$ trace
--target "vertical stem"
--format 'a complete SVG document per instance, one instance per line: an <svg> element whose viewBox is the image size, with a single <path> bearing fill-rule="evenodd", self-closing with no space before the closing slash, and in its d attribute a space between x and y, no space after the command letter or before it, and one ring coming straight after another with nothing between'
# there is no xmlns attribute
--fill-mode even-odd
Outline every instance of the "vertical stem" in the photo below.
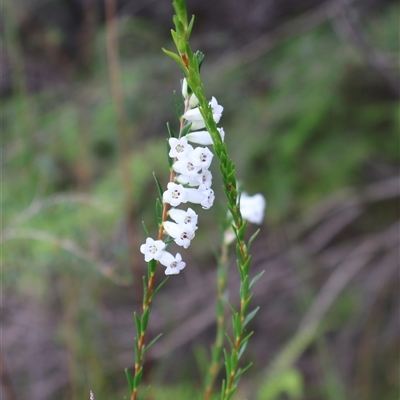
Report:
<svg viewBox="0 0 400 400"><path fill-rule="evenodd" d="M144 354L145 340L146 330L142 330L139 339L138 337L137 354L137 360L134 367L134 376L136 377L141 371L143 367L144 359ZM149 271L149 278L147 284L147 294L145 299L143 303L142 315L146 313L150 308L152 304L152 296L154 288L154 284L156 267L155 267ZM159 228L158 236L158 240L162 240L163 235L164 231L163 222L167 220L168 214L169 204L164 202L162 213L162 220L161 224ZM131 400L137 400L138 392L138 385L140 382L134 380L134 385L133 390L131 396ZM180 122L179 138L180 138L186 121L182 118ZM171 167L169 182L173 182L175 177L175 172ZM190 98L188 98L185 103L185 108L184 112L188 111Z"/></svg>
<svg viewBox="0 0 400 400"><path fill-rule="evenodd" d="M217 277L217 303L216 307L217 323L217 330L214 344L213 345L210 365L205 380L205 388L203 400L209 400L211 397L216 378L221 366L220 358L222 353L225 329L225 318L224 314L226 301L225 300L225 293L227 280L228 256L229 245L223 239L221 247L221 256L218 264Z"/></svg>
<svg viewBox="0 0 400 400"><path fill-rule="evenodd" d="M110 83L113 101L117 119L118 133L118 139L121 157L122 184L124 193L125 210L127 225L127 236L130 259L130 263L135 279L135 283L138 288L140 279L140 268L136 261L136 241L134 235L134 206L132 198L133 192L133 185L130 170L130 163L129 140L130 133L125 114L124 107L123 92L121 82L119 55L119 48L117 31L116 0L105 0L106 28L107 53ZM133 291L138 294L139 299L140 290Z"/></svg>

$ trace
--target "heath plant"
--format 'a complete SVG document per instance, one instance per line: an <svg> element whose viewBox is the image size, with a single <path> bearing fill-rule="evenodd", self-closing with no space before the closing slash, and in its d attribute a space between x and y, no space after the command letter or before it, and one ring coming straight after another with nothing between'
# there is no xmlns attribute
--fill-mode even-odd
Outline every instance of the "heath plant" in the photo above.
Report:
<svg viewBox="0 0 400 400"><path fill-rule="evenodd" d="M132 400L143 398L146 392L140 386L145 366L146 352L161 335L150 340L146 334L154 297L165 283L168 277L159 285L155 286L155 277L163 266L166 275L177 275L186 268L185 250L193 243L202 211L197 214L196 210L207 210L212 207L215 199L212 183L213 177L209 169L215 155L218 160L227 204L227 211L216 277L217 295L216 318L217 331L204 384L203 400L209 400L213 394L217 376L221 366L225 364L225 379L221 382L220 400L230 400L235 393L240 377L251 365L242 365L241 357L252 334L246 330L246 326L255 315L258 309L250 310L252 287L262 274L251 278L250 267L251 263L250 246L258 231L246 242L245 235L247 223L261 224L266 202L262 195L249 196L239 190L234 165L227 151L224 128L217 126L222 116L223 108L214 97L206 97L199 69L205 56L200 52L192 52L189 41L195 17L188 20L185 0L174 0L173 5L175 12L173 19L175 29L171 31L177 52L162 50L178 63L183 73L181 84L181 95L174 94L179 117L179 131L175 132L168 124L169 181L164 187L154 175L159 194L156 200L156 216L158 223L158 233L152 236L143 224L147 237L145 243L139 247L147 266L147 276L143 278L144 292L141 312L134 315L136 327L135 350L135 363L133 372L126 370ZM236 243L237 267L240 278L240 304L236 306L230 304L232 326L230 329L224 318L227 302L225 291L228 271L228 250L232 243ZM179 252L171 252L168 245L173 242L184 249Z"/></svg>

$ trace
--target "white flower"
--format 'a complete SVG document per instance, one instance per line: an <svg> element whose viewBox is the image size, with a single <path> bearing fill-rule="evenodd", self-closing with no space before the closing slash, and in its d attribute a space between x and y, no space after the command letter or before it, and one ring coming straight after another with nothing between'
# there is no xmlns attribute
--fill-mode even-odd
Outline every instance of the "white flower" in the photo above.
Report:
<svg viewBox="0 0 400 400"><path fill-rule="evenodd" d="M177 245L182 246L186 249L189 247L191 240L195 237L194 230L189 226L185 226L179 225L170 221L165 221L163 224L164 228L168 235L172 237Z"/></svg>
<svg viewBox="0 0 400 400"><path fill-rule="evenodd" d="M195 165L201 166L202 170L204 170L208 169L211 164L212 158L213 158L213 154L208 148L204 147L196 147L192 153L190 153L190 158Z"/></svg>
<svg viewBox="0 0 400 400"><path fill-rule="evenodd" d="M203 118L198 107L196 107L185 112L182 117L187 121L192 123L191 130L196 130L201 129L205 127L205 123ZM218 123L222 115L223 107L218 104L216 99L213 96L209 105L211 106L213 114L213 118L216 123Z"/></svg>
<svg viewBox="0 0 400 400"><path fill-rule="evenodd" d="M197 204L201 204L202 208L205 209L209 209L213 204L215 198L214 191L210 188L200 185L199 188L195 189L189 188L186 189L187 200L192 203Z"/></svg>
<svg viewBox="0 0 400 400"><path fill-rule="evenodd" d="M162 251L165 247L165 243L164 242L160 240L156 240L156 241L151 238L147 238L146 243L141 245L140 250L140 251L145 257L145 261L148 262L152 260L152 259L157 260L159 260L161 256Z"/></svg>
<svg viewBox="0 0 400 400"><path fill-rule="evenodd" d="M210 171L209 170L205 170L203 169L202 171L197 177L198 182L205 188L211 188L212 180L212 175Z"/></svg>
<svg viewBox="0 0 400 400"><path fill-rule="evenodd" d="M169 141L170 148L171 148L169 152L169 157L174 158L178 158L178 159L186 156L192 152L193 151L193 147L192 146L188 144L188 141L186 137L184 137L180 139L174 138L170 138Z"/></svg>
<svg viewBox="0 0 400 400"><path fill-rule="evenodd" d="M185 112L182 117L183 118L188 121L192 123L191 130L195 130L200 129L205 127L205 123L203 118L198 107L196 107Z"/></svg>
<svg viewBox="0 0 400 400"><path fill-rule="evenodd" d="M261 194L257 194L252 196L247 195L247 193L243 192L240 198L240 210L243 218L254 224L261 224L264 217L264 211L266 206L266 202L265 198Z"/></svg>
<svg viewBox="0 0 400 400"><path fill-rule="evenodd" d="M209 104L211 105L212 110L213 114L213 118L216 123L218 123L222 115L223 109L224 109L223 106L219 105L215 97L212 97L212 98Z"/></svg>
<svg viewBox="0 0 400 400"><path fill-rule="evenodd" d="M178 224L184 227L187 226L192 230L195 231L197 228L198 215L190 208L186 211L174 208L172 208L169 212L169 216Z"/></svg>
<svg viewBox="0 0 400 400"><path fill-rule="evenodd" d="M176 184L172 182L169 182L167 186L167 190L163 194L163 202L166 203L170 204L171 206L175 207L182 203L186 203L187 201L187 196L186 189L180 184Z"/></svg>
<svg viewBox="0 0 400 400"><path fill-rule="evenodd" d="M198 159L194 159L190 156L178 159L172 166L174 170L178 173L188 177L194 177L198 174L201 169L201 164L196 160Z"/></svg>
<svg viewBox="0 0 400 400"><path fill-rule="evenodd" d="M191 132L186 135L185 138L190 142L202 145L213 145L213 141L211 136L209 132L207 131L194 131L196 132ZM224 141L225 135L224 129L222 128L217 128L220 134L222 141Z"/></svg>
<svg viewBox="0 0 400 400"><path fill-rule="evenodd" d="M192 187L202 185L205 187L210 188L212 184L212 175L210 171L208 170L202 170L202 172L196 175L191 177L182 175L178 175L176 178L177 182L181 183L183 185L188 185Z"/></svg>
<svg viewBox="0 0 400 400"><path fill-rule="evenodd" d="M195 94L193 93L191 93L189 101L189 108L193 108L197 106L199 103L199 102ZM185 100L187 100L188 96L188 86L186 78L184 78L182 84L182 95Z"/></svg>
<svg viewBox="0 0 400 400"><path fill-rule="evenodd" d="M162 265L166 266L165 274L168 275L179 274L180 270L181 270L186 267L186 263L182 261L182 257L181 257L180 253L177 253L175 257L170 253L166 251L163 251L161 257L159 261Z"/></svg>
<svg viewBox="0 0 400 400"><path fill-rule="evenodd" d="M215 199L215 195L213 190L210 188L205 188L205 198L201 203L203 209L209 209L213 204Z"/></svg>

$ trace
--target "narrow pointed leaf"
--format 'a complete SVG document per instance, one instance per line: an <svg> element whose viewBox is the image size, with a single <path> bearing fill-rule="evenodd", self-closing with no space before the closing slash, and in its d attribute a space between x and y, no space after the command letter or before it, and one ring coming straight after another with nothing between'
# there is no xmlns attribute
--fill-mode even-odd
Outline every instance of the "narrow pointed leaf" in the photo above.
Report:
<svg viewBox="0 0 400 400"><path fill-rule="evenodd" d="M147 236L148 237L150 237L150 235L147 229L144 221L142 221L142 225Z"/></svg>
<svg viewBox="0 0 400 400"><path fill-rule="evenodd" d="M161 333L153 339L149 344L144 347L143 354L145 354L150 347L162 336L162 333Z"/></svg>
<svg viewBox="0 0 400 400"><path fill-rule="evenodd" d="M159 198L157 198L156 201L156 213L158 225L161 226L162 224L162 219L163 207L161 202Z"/></svg>
<svg viewBox="0 0 400 400"><path fill-rule="evenodd" d="M169 123L169 122L166 123L167 127L170 138L175 138L176 136L174 132ZM176 94L176 91L173 92Z"/></svg>
<svg viewBox="0 0 400 400"><path fill-rule="evenodd" d="M254 310L247 315L243 323L243 327L245 327L254 317L260 308L261 307L256 307Z"/></svg>
<svg viewBox="0 0 400 400"><path fill-rule="evenodd" d="M133 380L128 368L125 369L125 373L128 383L130 392L132 395L133 389Z"/></svg>
<svg viewBox="0 0 400 400"><path fill-rule="evenodd" d="M251 247L254 241L254 240L258 235L260 231L260 229L257 229L255 233L253 234L249 240L248 245L248 249L249 251Z"/></svg>
<svg viewBox="0 0 400 400"><path fill-rule="evenodd" d="M153 176L157 186L159 196L160 200L161 201L162 201L163 195L163 190L161 185L159 181L154 172L153 171Z"/></svg>
<svg viewBox="0 0 400 400"><path fill-rule="evenodd" d="M249 286L249 289L251 289L254 285L262 276L265 272L265 270L263 270L252 279Z"/></svg>
<svg viewBox="0 0 400 400"><path fill-rule="evenodd" d="M168 281L169 277L168 275L157 287L153 292L152 295L152 299L164 285L167 281Z"/></svg>
<svg viewBox="0 0 400 400"><path fill-rule="evenodd" d="M141 323L139 318L136 312L134 312L135 325L136 325L137 338L140 338L142 330L141 327Z"/></svg>
<svg viewBox="0 0 400 400"><path fill-rule="evenodd" d="M181 134L181 138L187 135L190 130L190 129L192 125L192 123L187 123L189 124L186 124L182 130Z"/></svg>
<svg viewBox="0 0 400 400"><path fill-rule="evenodd" d="M178 116L179 120L183 114L183 106L181 98L178 95L176 91L174 91L173 94L175 106Z"/></svg>

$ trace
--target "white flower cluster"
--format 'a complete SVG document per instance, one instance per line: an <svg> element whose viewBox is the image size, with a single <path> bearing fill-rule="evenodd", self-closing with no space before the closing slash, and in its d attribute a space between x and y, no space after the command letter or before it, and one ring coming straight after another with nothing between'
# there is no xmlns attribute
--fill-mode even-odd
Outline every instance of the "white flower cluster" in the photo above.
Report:
<svg viewBox="0 0 400 400"><path fill-rule="evenodd" d="M206 146L214 144L209 132L201 129L205 128L205 123L198 107L198 101L195 95L188 96L186 78L182 85L182 94L188 106L182 118L191 124L191 132L181 138L169 138L169 157L174 159L172 167L175 172L175 180L167 184L167 189L163 194L163 203L167 203L172 207L168 214L173 221L163 221L163 229L178 245L187 249L195 235L197 228L198 215L190 208L186 210L174 208L184 203L200 204L203 209L209 209L213 204L215 196L211 188L212 180L212 175L209 169L213 155L207 147L193 147L189 142ZM139 248L145 257L145 261L157 260L166 267L165 275L178 274L186 265L179 253L174 256L165 250L165 243L161 240L154 240L148 237L145 243ZM223 108L213 96L210 104L215 122L218 123L222 114ZM223 141L225 134L223 128L217 128Z"/></svg>

